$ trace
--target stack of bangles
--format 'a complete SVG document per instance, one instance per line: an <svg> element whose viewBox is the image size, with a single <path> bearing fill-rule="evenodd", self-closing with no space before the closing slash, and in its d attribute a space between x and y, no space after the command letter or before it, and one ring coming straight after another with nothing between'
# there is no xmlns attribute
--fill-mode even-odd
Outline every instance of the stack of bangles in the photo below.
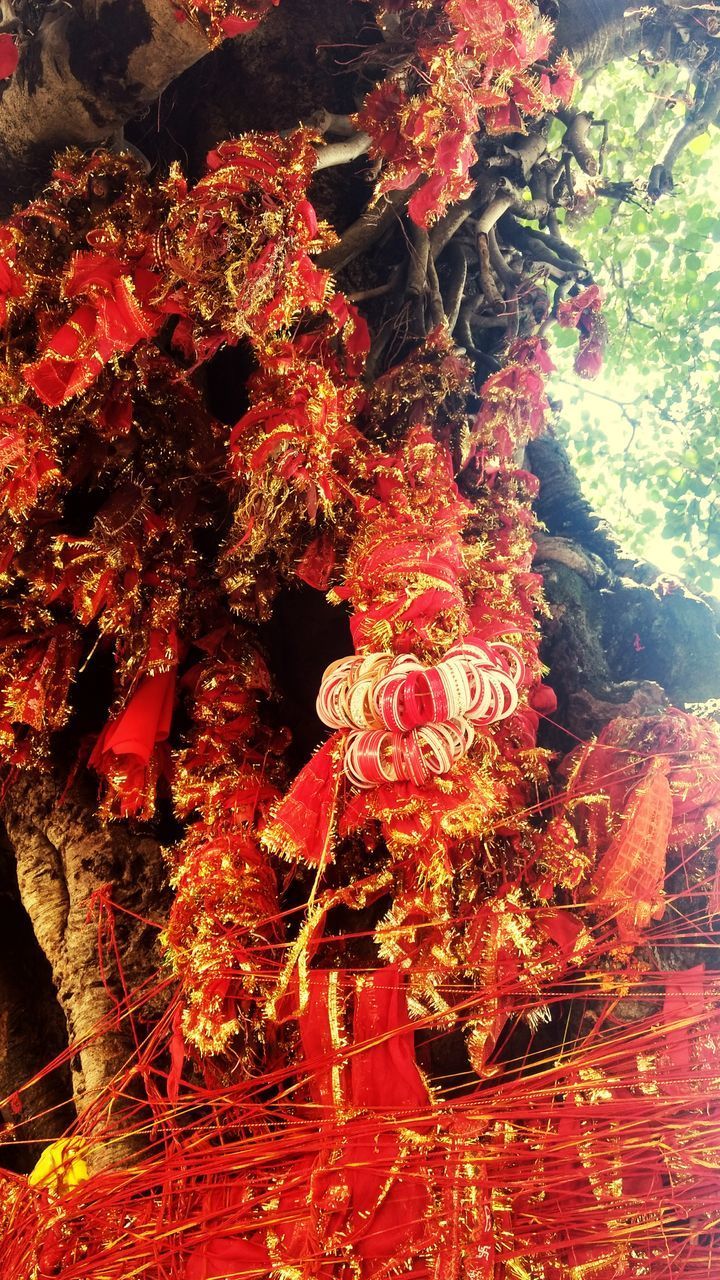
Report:
<svg viewBox="0 0 720 1280"><path fill-rule="evenodd" d="M506 643L486 643L472 636L452 646L440 662L427 668L413 655L366 654L343 658L326 669L317 700L317 713L325 725L337 730L349 730L345 747L344 770L351 783L362 788L403 781L423 784L432 775L445 775L471 747L479 727L492 724L511 716L518 705L518 687L526 674L521 657Z"/></svg>

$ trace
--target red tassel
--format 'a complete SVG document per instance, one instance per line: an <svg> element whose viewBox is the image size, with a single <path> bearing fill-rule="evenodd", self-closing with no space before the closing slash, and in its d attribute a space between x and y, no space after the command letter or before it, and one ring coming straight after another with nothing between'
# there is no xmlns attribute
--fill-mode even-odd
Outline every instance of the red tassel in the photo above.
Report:
<svg viewBox="0 0 720 1280"><path fill-rule="evenodd" d="M44 404L54 407L60 405L89 387L112 357L128 352L141 339L149 338L157 331L163 318L161 313L149 305L149 296L159 279L152 272L136 266L132 267L110 257L88 253L77 255L65 284L67 297L87 298L55 333L38 359L24 368L23 378Z"/></svg>
<svg viewBox="0 0 720 1280"><path fill-rule="evenodd" d="M300 579L317 590L327 591L336 561L335 547L329 535L322 534L312 541L298 563L296 572Z"/></svg>
<svg viewBox="0 0 720 1280"><path fill-rule="evenodd" d="M672 824L673 802L664 764L660 762L634 790L627 816L614 840L600 861L591 883L597 894L596 901L617 908L616 922L620 938L624 941L635 940L652 919L659 919L663 912L663 887L668 840Z"/></svg>
<svg viewBox="0 0 720 1280"><path fill-rule="evenodd" d="M170 732L175 693L176 671L172 670L151 675L142 680L118 718L106 727L95 745L89 763L99 773L108 779L118 796L120 817L151 816L153 807L148 791L152 790L151 763L158 747L165 743Z"/></svg>
<svg viewBox="0 0 720 1280"><path fill-rule="evenodd" d="M335 734L319 749L299 774L285 798L280 802L271 821L262 834L261 841L266 848L283 857L298 857L312 866L323 866L329 859L335 828L336 806L340 782L343 776L341 746L344 735Z"/></svg>

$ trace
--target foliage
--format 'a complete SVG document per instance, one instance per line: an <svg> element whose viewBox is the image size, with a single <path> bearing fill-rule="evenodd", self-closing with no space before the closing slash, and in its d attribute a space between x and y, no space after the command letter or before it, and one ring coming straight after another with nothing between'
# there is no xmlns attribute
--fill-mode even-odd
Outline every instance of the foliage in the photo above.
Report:
<svg viewBox="0 0 720 1280"><path fill-rule="evenodd" d="M567 228L605 294L610 338L603 377L588 388L569 369L575 344L572 332L556 332L560 375L554 388L566 405L562 431L594 504L610 521L629 550L682 574L703 590L717 591L720 575L720 523L713 485L720 462L718 434L720 343L716 298L720 277L720 199L713 181L720 155L720 134L715 127L690 143L675 167L675 189L654 203L647 196L647 176L692 107L687 73L675 67L662 68L654 77L637 64L626 62L608 67L577 96L580 104L608 122L610 144L605 172L577 194L576 210L567 215ZM623 201L594 195L593 186L636 180L633 197Z"/></svg>

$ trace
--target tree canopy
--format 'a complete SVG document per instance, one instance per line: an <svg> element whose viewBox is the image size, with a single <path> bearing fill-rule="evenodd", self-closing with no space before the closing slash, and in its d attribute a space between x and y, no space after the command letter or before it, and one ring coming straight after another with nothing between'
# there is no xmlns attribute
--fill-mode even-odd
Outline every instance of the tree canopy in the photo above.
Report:
<svg viewBox="0 0 720 1280"><path fill-rule="evenodd" d="M694 79L688 69L625 63L605 68L582 93L582 105L606 122L610 141L602 174L590 180L567 221L567 235L582 252L605 295L609 337L603 374L595 386L573 396L563 380L557 393L573 402L564 437L586 487L627 546L707 591L718 594L720 553L716 482L718 467L716 420L720 341L716 304L720 262L720 220L714 176L720 154L720 139L714 119L690 141L675 166L673 189L654 200L647 190L652 168L672 137L696 112ZM573 346L571 333L555 335L555 344Z"/></svg>
<svg viewBox="0 0 720 1280"><path fill-rule="evenodd" d="M717 1170L720 1160L720 726L720 634L715 586L713 394L715 209L710 200L720 24L717 4L584 0L21 0L3 5L0 35L0 332L0 1111L0 1268L4 1280L391 1280L597 1280L707 1277L718 1257ZM661 522L686 583L642 558L650 521Z"/></svg>

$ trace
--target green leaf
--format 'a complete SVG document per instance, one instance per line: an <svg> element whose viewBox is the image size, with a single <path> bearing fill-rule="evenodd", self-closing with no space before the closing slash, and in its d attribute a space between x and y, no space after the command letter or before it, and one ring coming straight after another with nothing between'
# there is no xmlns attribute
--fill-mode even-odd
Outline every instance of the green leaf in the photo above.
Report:
<svg viewBox="0 0 720 1280"><path fill-rule="evenodd" d="M706 249L707 245L707 238L703 235L696 232L690 232L685 235L682 247L686 250L693 252L697 252Z"/></svg>
<svg viewBox="0 0 720 1280"><path fill-rule="evenodd" d="M709 132L705 132L689 143L687 149L690 154L698 157L704 155L712 145L712 141Z"/></svg>
<svg viewBox="0 0 720 1280"><path fill-rule="evenodd" d="M554 333L555 344L562 349L577 345L578 337L576 329L563 328L556 326Z"/></svg>

